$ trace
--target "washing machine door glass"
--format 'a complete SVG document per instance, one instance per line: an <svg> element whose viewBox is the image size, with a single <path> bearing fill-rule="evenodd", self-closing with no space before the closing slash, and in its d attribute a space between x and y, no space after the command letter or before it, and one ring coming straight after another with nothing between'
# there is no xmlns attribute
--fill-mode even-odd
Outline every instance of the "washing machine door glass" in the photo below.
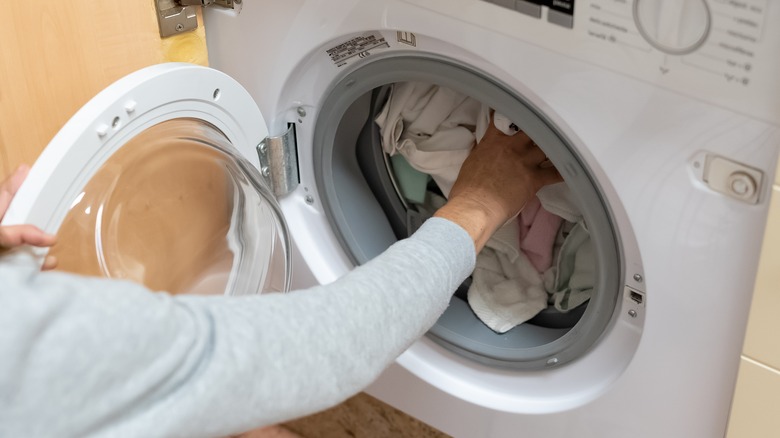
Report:
<svg viewBox="0 0 780 438"><path fill-rule="evenodd" d="M287 290L290 276L289 238L280 208L267 184L251 160L253 147L266 132L240 128L241 118L233 116L232 111L248 111L259 117L259 111L247 95L239 99L224 98L224 94L248 94L238 84L215 71L199 67L178 65L159 68L145 80L162 81L156 86L140 86L151 92L170 86L170 80L188 78L188 69L201 82L191 98L182 86L172 105L140 92L139 87L128 84L117 93L117 83L99 95L72 119L55 138L33 168L3 223L32 223L59 235L59 241L49 252L59 260L59 270L81 274L136 281L153 290L181 293L238 295ZM85 138L79 135L68 135L86 112L93 115L81 129L90 141L65 145L61 139ZM203 79L211 77L217 81L202 97ZM109 101L116 96L123 115ZM105 128L99 121L111 121ZM134 111L125 111L128 103Z"/></svg>

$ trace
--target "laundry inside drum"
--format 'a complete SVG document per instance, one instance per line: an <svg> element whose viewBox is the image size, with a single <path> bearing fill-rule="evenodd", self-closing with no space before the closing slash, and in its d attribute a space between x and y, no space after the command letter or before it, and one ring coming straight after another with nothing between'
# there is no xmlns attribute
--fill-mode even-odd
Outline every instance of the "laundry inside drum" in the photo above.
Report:
<svg viewBox="0 0 780 438"><path fill-rule="evenodd" d="M565 182L543 188L527 203L518 217L510 221L497 232L478 256L474 273L455 295L463 300L483 323L496 333L504 333L523 323L561 329L572 328L583 314L593 290L595 278L595 261L587 225L576 200ZM385 183L370 182L375 195L381 195L388 185L392 186L401 208L396 208L388 202L382 205L398 237L403 238L411 234L445 202L463 161L491 124L507 135L517 135L524 125L494 111L490 106L457 91L429 83L403 82L375 90L373 110L365 128L371 137L379 136L379 146L358 149L358 159L364 174L375 174L369 180L387 178Z"/></svg>
<svg viewBox="0 0 780 438"><path fill-rule="evenodd" d="M267 195L253 172L254 168L237 155L223 134L208 123L191 119L177 119L158 124L133 137L105 162L71 203L70 209L58 232L60 239L50 253L59 259L59 270L80 274L135 281L155 291L195 294L243 294L286 289L286 277L273 272L273 266L284 270L286 262L283 226L278 214L267 201Z"/></svg>
<svg viewBox="0 0 780 438"><path fill-rule="evenodd" d="M600 339L612 320L621 288L622 268L613 220L594 177L563 134L521 96L466 67L416 58L392 59L368 65L344 78L343 83L371 83L374 77L393 69L406 80L362 88L355 85L334 88L315 127L315 173L327 216L346 253L357 264L366 263L396 241L412 235L445 201L462 163L493 118L496 128L511 136L520 129L539 145L555 167L566 169L565 182L545 187L526 206L520 216L503 226L478 256L475 272L456 290L448 307L427 336L452 352L486 365L525 370L537 370L560 366L580 358Z"/></svg>

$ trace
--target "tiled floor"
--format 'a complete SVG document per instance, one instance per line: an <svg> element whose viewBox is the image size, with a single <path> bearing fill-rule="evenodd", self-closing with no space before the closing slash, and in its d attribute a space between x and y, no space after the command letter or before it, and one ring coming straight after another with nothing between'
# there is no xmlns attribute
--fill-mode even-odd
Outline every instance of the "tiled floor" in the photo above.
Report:
<svg viewBox="0 0 780 438"><path fill-rule="evenodd" d="M341 404L324 412L280 425L259 429L240 436L243 438L339 438L343 437L356 438L445 438L449 436L366 394L361 393Z"/></svg>
<svg viewBox="0 0 780 438"><path fill-rule="evenodd" d="M281 426L270 426L265 428L259 429L240 435L234 438L302 438L301 436Z"/></svg>

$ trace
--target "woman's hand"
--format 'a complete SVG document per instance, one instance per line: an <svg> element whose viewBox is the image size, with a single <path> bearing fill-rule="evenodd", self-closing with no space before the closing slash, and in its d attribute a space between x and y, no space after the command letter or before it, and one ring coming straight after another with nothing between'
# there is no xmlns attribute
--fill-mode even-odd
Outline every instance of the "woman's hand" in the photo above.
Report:
<svg viewBox="0 0 780 438"><path fill-rule="evenodd" d="M37 227L33 225L16 225L14 226L0 226L0 254L10 249L25 245L29 245L41 247L50 247L56 243L56 236L47 234ZM0 184L0 221L2 220L13 198L30 170L28 166L22 164L10 177ZM43 265L43 270L52 269L56 266L56 258L47 255Z"/></svg>
<svg viewBox="0 0 780 438"><path fill-rule="evenodd" d="M496 128L491 120L487 131L481 142L477 144L463 164L446 205L436 212L435 216L446 218L461 225L474 240L476 251L479 252L493 233L508 220L519 213L528 200L545 185L563 181L556 168L544 164L549 164L545 155L523 131L511 136L505 135Z"/></svg>

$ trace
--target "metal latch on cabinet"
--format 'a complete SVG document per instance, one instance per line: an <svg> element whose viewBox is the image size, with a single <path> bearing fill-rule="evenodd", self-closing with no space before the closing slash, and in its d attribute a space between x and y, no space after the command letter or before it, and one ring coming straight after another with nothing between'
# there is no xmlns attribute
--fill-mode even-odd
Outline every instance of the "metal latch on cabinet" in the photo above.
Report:
<svg viewBox="0 0 780 438"><path fill-rule="evenodd" d="M290 124L287 131L282 135L274 137L267 137L256 147L260 163L260 170L262 175L270 184L274 194L278 197L284 196L294 190L299 185L299 179L295 130L295 125Z"/></svg>
<svg viewBox="0 0 780 438"><path fill-rule="evenodd" d="M198 27L196 11L196 6L206 7L215 6L233 10L237 12L239 10L243 0L155 0L155 5L158 18L158 24L161 37L166 37L193 30Z"/></svg>

